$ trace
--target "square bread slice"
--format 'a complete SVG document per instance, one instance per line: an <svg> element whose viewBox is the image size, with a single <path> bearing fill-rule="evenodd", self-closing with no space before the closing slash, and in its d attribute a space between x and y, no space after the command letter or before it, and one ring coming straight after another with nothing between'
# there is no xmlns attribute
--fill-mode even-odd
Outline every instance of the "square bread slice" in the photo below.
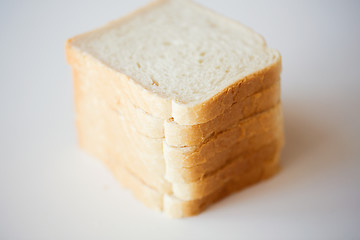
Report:
<svg viewBox="0 0 360 240"><path fill-rule="evenodd" d="M151 138L164 138L169 145L181 147L198 145L200 141L205 141L208 137L218 132L228 128L235 122L271 108L280 102L280 82L277 82L266 89L247 97L241 101L236 103L222 114L212 120L205 123L193 125L181 125L177 123L172 119L165 120L155 117L129 102L124 95L116 92L108 78L104 77L96 67L90 63L84 64L73 70L73 77L76 82L76 87L81 87L83 92L91 92L99 98L105 101L112 109L131 122L133 127L140 133ZM87 71L90 67L93 71Z"/></svg>
<svg viewBox="0 0 360 240"><path fill-rule="evenodd" d="M160 0L130 15L91 32L80 35L69 40L66 45L68 62L75 68L85 62L95 61L102 75L114 80L114 87L130 101L135 105L154 116L164 119L172 119L181 125L190 125L208 122L224 112L235 103L254 93L271 85L280 79L281 63L280 54L275 50L268 47L262 37L248 28L236 22L221 16L190 1Z"/></svg>
<svg viewBox="0 0 360 240"><path fill-rule="evenodd" d="M272 170L264 171L270 159L275 167L283 144L282 119L280 96L281 57L277 51L268 47L261 36L240 24L219 15L187 0L159 0L130 15L91 32L70 39L66 44L67 59L73 69L75 87L76 119L80 146L102 160L122 182L150 207L164 211L173 216L188 216L201 211L204 207L231 192L260 179Z"/></svg>

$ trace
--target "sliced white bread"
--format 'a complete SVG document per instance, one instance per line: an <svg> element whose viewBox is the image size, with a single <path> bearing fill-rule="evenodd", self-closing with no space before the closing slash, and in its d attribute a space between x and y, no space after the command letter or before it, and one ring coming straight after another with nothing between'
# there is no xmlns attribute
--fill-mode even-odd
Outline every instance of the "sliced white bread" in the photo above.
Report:
<svg viewBox="0 0 360 240"><path fill-rule="evenodd" d="M114 160L123 158L129 159L128 164L133 167L135 172L141 172L140 176L144 181L158 183L162 180L155 180L164 177L173 182L189 182L196 181L210 172L225 164L229 158L235 157L244 151L255 150L269 142L282 136L282 130L280 122L282 121L281 110L281 105L252 117L242 120L231 128L211 137L208 142L203 142L198 146L178 148L171 147L159 139L153 139L145 137L133 130L129 123L118 117L116 113L108 108L101 99L97 99L88 94L84 101L87 107L81 108L88 111L88 114L81 111L78 114L79 128L90 133L100 124L103 129L98 134L90 137L97 138L103 138L103 144L107 146L109 152L117 152L112 154ZM90 104L93 99L99 105ZM157 188L154 184L153 187Z"/></svg>
<svg viewBox="0 0 360 240"><path fill-rule="evenodd" d="M91 153L103 160L111 168L125 167L130 171L134 173L137 177L157 191L170 194L177 189L175 194L178 198L189 200L189 197L200 198L198 194L202 194L202 190L197 190L198 188L194 184L203 182L203 179L188 185L185 191L182 182L192 180L196 181L193 176L198 175L198 169L186 169L189 171L184 175L180 174L184 172L179 169L179 173L173 173L177 170L168 172L164 171L165 159L160 157L157 162L152 162L148 155L143 153L143 148L132 145L139 142L130 140L138 135L134 132L128 131L132 128L127 128L126 122L119 118L115 112L108 109L105 102L97 99L88 92L84 94L77 93L82 98L77 101L77 105L80 109L77 116L80 145ZM278 106L265 112L244 121L244 126L247 126L242 130L242 124L229 136L236 135L236 132L240 133L240 139L248 131L249 136L257 136L249 141L238 142L233 139L225 145L224 151L219 146L217 151L223 151L222 154L213 156L211 148L206 151L200 151L202 158L206 157L204 164L198 166L204 170L210 169L213 173L203 178L208 180L215 176L214 171L223 161L233 156L238 160L233 160L222 166L221 171L234 167L230 164L237 161L244 162L243 157L239 157L234 155L247 150L247 154L252 153L261 152L259 148L270 141L276 139L282 138L281 125L275 124L281 117ZM219 144L227 142L228 134L221 138L221 134L217 137ZM174 181L174 176L179 176L172 185L164 179L165 175ZM192 158L194 163L198 160L199 156L189 154L188 160ZM226 150L228 145L234 142L238 144L233 144L229 151ZM212 144L215 140L205 143L205 147ZM196 191L191 195L186 195L190 191ZM182 151L187 148L173 148ZM260 126L253 127L256 123ZM180 163L183 158L179 158Z"/></svg>
<svg viewBox="0 0 360 240"><path fill-rule="evenodd" d="M76 37L67 42L67 55L69 63L75 68L79 66L88 66L90 72L98 71L105 77L113 80L113 86L131 102L152 115L164 119L172 119L179 124L189 125L207 122L222 114L235 103L240 101L246 97L262 90L279 81L281 68L281 61L279 53L275 50L268 48L262 37L244 26L188 1L160 0L128 16L96 30ZM96 69L89 66L96 64Z"/></svg>
<svg viewBox="0 0 360 240"><path fill-rule="evenodd" d="M107 126L112 135L117 134L111 138L121 138L113 142L112 144L126 142L127 148L135 158L137 158L144 162L144 165L148 167L150 171L162 177L166 175L170 177L172 174L165 174L165 162L165 157L170 169L176 167L190 167L191 162L198 164L205 159L212 160L209 156L213 155L215 149L219 156L223 159L227 160L227 154L221 157L221 153L236 148L236 146L229 148L239 141L249 138L253 135L257 134L259 139L264 141L259 141L257 147L268 138L259 136L266 131L274 129L274 133L268 133L268 134L278 135L276 128L281 125L281 105L277 106L248 118L236 122L236 118L231 118L221 117L217 122L226 122L221 119L228 119L228 123L233 123L233 125L217 129L213 127L217 123L210 123L200 124L194 133L198 133L198 129L203 133L207 135L207 142L199 141L196 146L177 148L171 147L161 139L148 138L134 130L134 126L141 125L141 122L134 124L139 119L132 119L128 116L124 114L116 114L115 110L111 109L98 87L89 87L93 76L89 75L85 72L76 73L74 76L75 87L76 91L76 101L78 106L84 106L78 108L78 115L85 111L84 114L99 115L99 121L108 121ZM268 90L273 94L278 94L279 86L274 84L275 92ZM256 109L257 104L255 102L251 108ZM213 134L210 135L205 133L210 131L213 130ZM180 128L178 124L171 124L177 128ZM263 96L269 95L267 94L260 94ZM180 166L178 162L184 163ZM191 137L195 139L195 134ZM125 107L118 110L122 111ZM199 138L205 135L200 135ZM245 150L245 145L243 144Z"/></svg>
<svg viewBox="0 0 360 240"><path fill-rule="evenodd" d="M119 117L116 112L111 110L103 100L94 96L87 89L87 94L81 102L86 106L82 109L90 112L89 114L97 113L99 121L105 121L108 130L112 136L111 139L115 149L117 145L126 145L126 151L139 161L152 172L152 175L162 177L164 176L172 182L189 182L196 181L210 172L223 165L230 157L235 157L244 151L253 150L262 146L282 135L281 127L282 125L281 105L280 104L268 110L237 122L228 128L213 135L205 142L199 142L199 145L190 147L173 147L164 142L160 139L154 139L143 136L134 130L130 122L125 119ZM117 158L122 157L121 152ZM152 180L150 179L143 179L146 181Z"/></svg>
<svg viewBox="0 0 360 240"><path fill-rule="evenodd" d="M218 171L213 175L191 185L178 184L174 185L168 183L164 180L153 175L148 170L139 159L131 157L131 151L126 151L128 146L115 143L114 149L114 142L110 134L113 130L108 121L101 122L99 119L92 121L93 117L89 114L84 117L79 116L78 121L85 121L80 123L78 128L80 145L86 150L105 162L110 169L118 175L117 176L125 186L129 187L136 197L143 201L148 206L157 209L162 209L168 215L175 217L187 216L198 213L215 200L227 195L229 193L227 189L238 189L247 185L249 182L242 179L247 179L251 182L255 182L260 180L262 175L262 167L253 165L253 171L246 168L244 162L248 161L247 167L252 162L258 162L252 158L246 158L242 156L232 162L226 167ZM267 156L266 160L260 156L257 159L266 161L273 158L266 150L263 154ZM218 179L225 174L227 177L228 183ZM198 200L194 200L184 201L180 198L189 199L192 197ZM255 173L244 173L244 169ZM236 177L240 181L236 181L230 177ZM100 113L97 118L103 118ZM162 203L164 198L166 203ZM210 191L214 188L214 192ZM257 153L262 152L258 150ZM202 195L205 197L198 197Z"/></svg>
<svg viewBox="0 0 360 240"><path fill-rule="evenodd" d="M243 119L256 114L260 115L280 103L280 82L281 60L278 52L267 47L262 37L241 25L188 1L159 0L133 14L94 31L70 39L66 45L67 58L74 71L75 95L79 141L82 147L104 161L119 179L150 207L161 210L174 217L189 216L200 212L209 204L233 191L273 173L283 141L281 123L281 113L276 114L263 128L260 118L252 121L255 125L248 124L244 132L244 124L239 124Z"/></svg>

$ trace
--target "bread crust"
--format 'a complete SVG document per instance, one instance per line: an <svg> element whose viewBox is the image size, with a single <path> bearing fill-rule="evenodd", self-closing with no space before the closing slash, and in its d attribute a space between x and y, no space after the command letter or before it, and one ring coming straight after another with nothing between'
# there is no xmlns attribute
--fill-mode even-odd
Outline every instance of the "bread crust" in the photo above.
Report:
<svg viewBox="0 0 360 240"><path fill-rule="evenodd" d="M261 91L249 96L242 100L235 103L222 114L212 120L205 123L193 125L181 125L171 120L165 121L164 128L166 143L171 146L190 146L197 145L201 142L206 141L206 139L215 134L229 128L238 121L265 111L277 105L280 101L280 82L276 82L275 84Z"/></svg>
<svg viewBox="0 0 360 240"><path fill-rule="evenodd" d="M224 165L228 160L236 157L245 151L251 151L255 152L260 148L276 139L282 139L283 136L281 104L272 109L245 120L241 121L231 128L217 135L210 141L203 144L197 148L178 148L170 147L164 143L164 154L166 165L166 173L165 178L173 183L182 182L186 183L196 181L205 177L208 173L213 171Z"/></svg>
<svg viewBox="0 0 360 240"><path fill-rule="evenodd" d="M163 205L164 203L163 210L165 215L171 218L181 218L193 216L199 214L208 208L208 207L233 193L241 190L247 187L264 180L269 178L276 174L280 169L278 161L278 156L276 156L272 162L266 163L262 166L258 166L235 178L229 181L222 187L213 192L207 196L199 199L186 201L182 200L170 195L164 195Z"/></svg>
<svg viewBox="0 0 360 240"><path fill-rule="evenodd" d="M195 159L191 162L199 161L199 163L195 163L190 167L182 167L184 161L179 158L175 160L174 156L171 163L165 156L166 164L166 173L165 178L172 183L190 183L200 181L220 169L228 165L232 160L245 152L256 152L264 146L276 140L282 141L283 137L283 133L282 128L276 127L264 133L255 135L251 137L239 140L227 148L216 150L218 151L212 152L206 151L196 152L190 155L187 159Z"/></svg>
<svg viewBox="0 0 360 240"><path fill-rule="evenodd" d="M191 200L200 199L210 194L220 188L224 185L230 180L236 177L245 173L252 168L256 168L266 162L271 161L278 156L282 147L283 143L283 139L278 139L271 143L254 152L250 151L242 154L234 159L229 163L215 172L201 180L196 182L186 183L173 183L172 187L173 191L173 195L180 199L185 200Z"/></svg>

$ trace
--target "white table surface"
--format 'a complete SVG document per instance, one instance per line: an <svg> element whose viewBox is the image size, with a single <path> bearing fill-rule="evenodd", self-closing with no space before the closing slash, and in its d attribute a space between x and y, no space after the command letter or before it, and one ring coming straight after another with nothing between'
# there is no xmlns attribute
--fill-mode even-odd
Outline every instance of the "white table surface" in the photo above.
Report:
<svg viewBox="0 0 360 240"><path fill-rule="evenodd" d="M143 206L126 190L120 187L102 164L77 148L74 124L74 115L71 74L64 56L64 43L67 38L101 25L143 5L146 1L103 0L99 1L62 0L58 1L0 1L0 8L0 111L0 239L253 239L360 239L360 35L360 1L272 1L198 0L203 4L229 17L239 20L264 35L269 45L280 50L283 56L282 93L287 141L283 156L283 171L272 179L234 195L213 206L197 217L179 220L171 220Z"/></svg>

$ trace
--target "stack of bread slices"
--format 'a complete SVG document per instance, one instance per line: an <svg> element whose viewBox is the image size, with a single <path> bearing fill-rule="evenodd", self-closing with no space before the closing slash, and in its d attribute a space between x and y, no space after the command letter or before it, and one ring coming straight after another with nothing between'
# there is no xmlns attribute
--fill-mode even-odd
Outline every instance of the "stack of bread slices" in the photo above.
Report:
<svg viewBox="0 0 360 240"><path fill-rule="evenodd" d="M136 197L149 207L160 210L170 217L184 217L198 214L212 203L236 191L270 176L277 172L279 156L283 143L283 128L280 98L280 82L281 58L277 51L268 47L262 37L240 24L219 15L190 1L159 0L123 18L96 30L70 39L66 45L67 59L73 70L76 108L76 121L80 146L103 161L124 186L130 189Z"/></svg>

